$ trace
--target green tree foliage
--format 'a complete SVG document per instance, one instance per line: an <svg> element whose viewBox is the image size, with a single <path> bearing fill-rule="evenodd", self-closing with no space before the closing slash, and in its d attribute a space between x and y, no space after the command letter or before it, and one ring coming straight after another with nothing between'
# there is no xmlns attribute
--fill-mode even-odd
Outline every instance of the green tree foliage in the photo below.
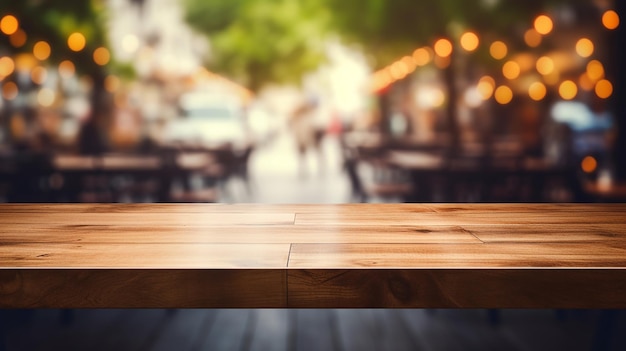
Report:
<svg viewBox="0 0 626 351"><path fill-rule="evenodd" d="M226 73L245 84L253 90L259 90L265 83L296 81L306 72L313 70L324 60L324 41L323 36L326 32L328 13L322 2L313 0L214 0L210 1L200 0L185 0L187 12L187 21L198 31L209 36L212 50L209 68Z"/></svg>

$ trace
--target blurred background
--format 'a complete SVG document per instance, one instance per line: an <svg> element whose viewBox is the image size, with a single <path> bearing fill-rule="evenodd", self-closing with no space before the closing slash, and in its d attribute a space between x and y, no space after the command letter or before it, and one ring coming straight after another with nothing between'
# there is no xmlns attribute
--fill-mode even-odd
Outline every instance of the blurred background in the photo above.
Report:
<svg viewBox="0 0 626 351"><path fill-rule="evenodd" d="M7 202L399 202L576 202L621 201L626 198L624 162L619 162L624 145L623 31L620 25L620 3L607 0L535 0L518 3L496 0L396 1L255 0L173 0L3 1L0 10L0 201Z"/></svg>
<svg viewBox="0 0 626 351"><path fill-rule="evenodd" d="M625 2L614 0L451 0L429 1L399 0L0 0L0 202L185 202L332 203L359 202L623 202L626 198L625 127L624 25ZM601 311L248 310L120 311L3 311L7 349L291 349L484 349L553 350L624 349L625 341L610 330L626 326L623 314Z"/></svg>

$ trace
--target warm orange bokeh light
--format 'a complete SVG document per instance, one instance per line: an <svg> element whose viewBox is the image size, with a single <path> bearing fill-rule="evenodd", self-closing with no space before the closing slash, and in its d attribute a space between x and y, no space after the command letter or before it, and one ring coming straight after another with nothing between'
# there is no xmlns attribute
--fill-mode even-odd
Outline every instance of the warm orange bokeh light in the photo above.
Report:
<svg viewBox="0 0 626 351"><path fill-rule="evenodd" d="M595 158L591 156L587 156L582 160L581 164L581 168L584 172L589 173L590 173L594 172L597 168L597 162Z"/></svg>
<svg viewBox="0 0 626 351"><path fill-rule="evenodd" d="M525 32L524 37L525 43L530 47L536 47L540 45L542 41L542 36L534 29L530 29Z"/></svg>
<svg viewBox="0 0 626 351"><path fill-rule="evenodd" d="M547 92L546 86L543 83L539 82L535 82L530 85L528 92L530 97L530 98L536 101L540 101L541 100L546 96Z"/></svg>
<svg viewBox="0 0 626 351"><path fill-rule="evenodd" d="M555 66L554 65L554 61L550 58L546 56L543 56L537 60L536 67L537 71L541 74L543 75L547 75L551 74L554 70Z"/></svg>
<svg viewBox="0 0 626 351"><path fill-rule="evenodd" d="M605 73L604 67L602 63L600 61L596 60L592 60L587 64L586 71L590 79L594 81L596 81L603 78Z"/></svg>
<svg viewBox="0 0 626 351"><path fill-rule="evenodd" d="M500 41L496 41L491 44L490 49L490 53L493 58L499 60L505 58L508 53L508 48L506 44L504 42Z"/></svg>
<svg viewBox="0 0 626 351"><path fill-rule="evenodd" d="M443 39L440 39L435 43L434 48L436 54L441 57L447 57L451 55L453 49L452 44L449 40L445 39L441 38Z"/></svg>
<svg viewBox="0 0 626 351"><path fill-rule="evenodd" d="M40 85L42 85L45 81L47 77L47 69L41 66L36 66L31 72L31 78L34 83Z"/></svg>
<svg viewBox="0 0 626 351"><path fill-rule="evenodd" d="M67 60L60 62L58 69L60 75L64 78L68 78L72 77L75 73L75 66L71 61Z"/></svg>
<svg viewBox="0 0 626 351"><path fill-rule="evenodd" d="M14 69L15 69L15 65L14 60L7 56L4 57L0 58L0 78L3 78L13 73Z"/></svg>
<svg viewBox="0 0 626 351"><path fill-rule="evenodd" d="M591 79L587 73L582 73L579 78L579 85L582 90L589 91L593 90L595 88L595 84L593 80Z"/></svg>
<svg viewBox="0 0 626 351"><path fill-rule="evenodd" d="M5 15L0 21L0 31L7 35L11 35L18 31L19 26L19 23L16 17L12 15Z"/></svg>
<svg viewBox="0 0 626 351"><path fill-rule="evenodd" d="M120 79L114 75L110 75L105 78L104 86L107 91L112 93L118 90L120 86ZM388 80L387 84L384 85L386 85L390 83L390 78L389 76L385 74ZM379 71L379 73L380 73L384 71Z"/></svg>
<svg viewBox="0 0 626 351"><path fill-rule="evenodd" d="M110 55L109 50L103 47L99 47L94 51L93 56L94 62L99 65L103 66L107 64L110 60Z"/></svg>
<svg viewBox="0 0 626 351"><path fill-rule="evenodd" d="M13 82L8 82L2 86L2 93L3 97L7 100L12 100L16 98L18 94L19 91L17 85Z"/></svg>
<svg viewBox="0 0 626 351"><path fill-rule="evenodd" d="M429 49L424 47L425 48L420 48L416 49L413 53L413 58L415 62L418 66L423 66L429 63L431 59L432 55L430 50Z"/></svg>
<svg viewBox="0 0 626 351"><path fill-rule="evenodd" d="M586 58L592 55L594 51L594 45L592 41L587 38L581 38L576 44L576 51L578 55L584 58Z"/></svg>
<svg viewBox="0 0 626 351"><path fill-rule="evenodd" d="M603 14L602 18L602 22L605 28L612 30L616 29L619 25L620 24L620 20L619 16L616 11L612 10L608 10Z"/></svg>
<svg viewBox="0 0 626 351"><path fill-rule="evenodd" d="M575 98L578 92L578 90L577 86L573 81L569 80L562 82L559 87L559 95L565 100L571 100Z"/></svg>
<svg viewBox="0 0 626 351"><path fill-rule="evenodd" d="M78 32L73 32L68 38L68 39L67 43L69 48L73 51L77 52L83 50L86 44L86 40L83 34L82 34Z"/></svg>
<svg viewBox="0 0 626 351"><path fill-rule="evenodd" d="M37 59L42 61L48 59L51 53L51 49L50 45L46 42L44 41L39 41L34 45L33 50L33 54Z"/></svg>
<svg viewBox="0 0 626 351"><path fill-rule="evenodd" d="M513 93L511 89L507 86L499 86L495 91L495 100L500 104L505 105L511 102L513 97Z"/></svg>
<svg viewBox="0 0 626 351"><path fill-rule="evenodd" d="M595 86L595 92L598 97L603 99L607 99L608 98L612 95L613 91L613 86L611 82L605 79L598 81Z"/></svg>
<svg viewBox="0 0 626 351"><path fill-rule="evenodd" d="M521 70L520 66L517 62L513 61L507 61L503 66L502 71L504 76L508 79L512 80L518 78L520 74Z"/></svg>
<svg viewBox="0 0 626 351"><path fill-rule="evenodd" d="M475 51L478 47L480 42L479 37L473 32L466 32L461 36L460 41L461 47L465 50L469 52Z"/></svg>
<svg viewBox="0 0 626 351"><path fill-rule="evenodd" d="M539 34L546 35L550 33L552 31L553 27L553 22L551 18L549 16L545 15L540 15L535 19L534 24L534 28Z"/></svg>
<svg viewBox="0 0 626 351"><path fill-rule="evenodd" d="M476 88L483 100L488 100L493 94L495 87L495 81L492 77L488 76L483 76L479 81Z"/></svg>
<svg viewBox="0 0 626 351"><path fill-rule="evenodd" d="M25 44L27 40L27 36L25 32L21 29L18 29L16 32L11 35L10 34L9 40L12 46L16 47L17 48L21 47Z"/></svg>

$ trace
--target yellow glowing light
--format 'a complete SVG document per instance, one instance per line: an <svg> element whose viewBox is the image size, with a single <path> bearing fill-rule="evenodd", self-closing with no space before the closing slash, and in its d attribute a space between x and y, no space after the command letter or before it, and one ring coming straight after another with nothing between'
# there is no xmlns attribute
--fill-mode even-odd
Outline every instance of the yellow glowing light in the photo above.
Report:
<svg viewBox="0 0 626 351"><path fill-rule="evenodd" d="M571 100L575 98L578 92L578 90L577 86L574 82L570 80L565 80L567 81L562 82L559 87L559 95L565 100Z"/></svg>
<svg viewBox="0 0 626 351"><path fill-rule="evenodd" d="M586 58L592 55L594 51L594 45L592 41L587 38L581 38L576 44L576 51L578 55L584 58Z"/></svg>
<svg viewBox="0 0 626 351"><path fill-rule="evenodd" d="M488 100L493 94L495 87L495 81L492 77L488 76L483 76L479 81L476 87L477 90L483 100Z"/></svg>
<svg viewBox="0 0 626 351"><path fill-rule="evenodd" d="M83 50L86 44L86 40L84 35L83 34L78 32L73 32L68 38L68 39L67 43L69 48L73 51L77 52Z"/></svg>
<svg viewBox="0 0 626 351"><path fill-rule="evenodd" d="M4 77L8 76L13 73L13 72L15 68L15 63L10 57L6 56L1 58L0 59L0 77Z"/></svg>
<svg viewBox="0 0 626 351"><path fill-rule="evenodd" d="M612 30L616 29L619 25L620 23L620 19L618 13L613 10L608 10L603 14L602 18L602 22L605 28Z"/></svg>
<svg viewBox="0 0 626 351"><path fill-rule="evenodd" d="M540 45L542 41L542 37L540 33L539 33L534 29L530 29L525 32L524 37L525 43L530 47L536 47Z"/></svg>
<svg viewBox="0 0 626 351"><path fill-rule="evenodd" d="M27 40L27 36L25 32L21 29L18 29L16 32L11 35L10 34L9 40L12 46L16 47L17 48L21 47L25 44Z"/></svg>
<svg viewBox="0 0 626 351"><path fill-rule="evenodd" d="M613 86L611 82L605 79L598 81L595 86L595 92L598 97L603 99L607 99L608 98L612 95L613 91Z"/></svg>
<svg viewBox="0 0 626 351"><path fill-rule="evenodd" d="M584 172L589 173L590 173L594 172L597 168L597 162L595 158L591 156L587 156L582 160L581 164L581 168Z"/></svg>
<svg viewBox="0 0 626 351"><path fill-rule="evenodd" d="M579 78L579 84L582 90L589 91L593 90L595 87L594 81L591 79L587 73L582 73Z"/></svg>
<svg viewBox="0 0 626 351"><path fill-rule="evenodd" d="M18 71L29 71L33 69L38 63L36 59L32 54L27 53L23 53L16 56L15 57L15 69Z"/></svg>
<svg viewBox="0 0 626 351"><path fill-rule="evenodd" d="M123 37L122 42L122 49L128 53L132 53L136 51L138 49L139 45L139 40L136 35L130 34L128 34Z"/></svg>
<svg viewBox="0 0 626 351"><path fill-rule="evenodd" d="M75 73L75 66L71 61L67 60L60 62L58 69L60 75L64 78L68 78L72 77Z"/></svg>
<svg viewBox="0 0 626 351"><path fill-rule="evenodd" d="M536 101L540 101L541 100L546 96L547 92L546 86L543 83L539 82L535 82L530 85L528 92L530 97L530 98Z"/></svg>
<svg viewBox="0 0 626 351"><path fill-rule="evenodd" d="M586 71L589 76L591 80L596 81L603 78L605 74L605 71L603 65L600 61L596 60L592 60L587 64Z"/></svg>
<svg viewBox="0 0 626 351"><path fill-rule="evenodd" d="M554 62L550 57L544 56L537 60L536 67L537 71L541 74L545 76L551 74L554 70L555 67Z"/></svg>
<svg viewBox="0 0 626 351"><path fill-rule="evenodd" d="M511 89L507 86L499 86L495 91L495 97L496 101L500 104L505 105L511 102L513 97L513 93Z"/></svg>
<svg viewBox="0 0 626 351"><path fill-rule="evenodd" d="M490 49L490 53L493 58L499 60L505 58L508 53L508 48L506 44L504 42L500 41L496 41L491 44Z"/></svg>
<svg viewBox="0 0 626 351"><path fill-rule="evenodd" d="M120 86L120 79L114 75L110 75L105 78L104 84L105 88L107 91L112 93L118 90Z"/></svg>
<svg viewBox="0 0 626 351"><path fill-rule="evenodd" d="M503 66L502 70L503 74L506 78L511 80L519 77L521 70L520 66L517 62L513 61L507 61Z"/></svg>
<svg viewBox="0 0 626 351"><path fill-rule="evenodd" d="M19 23L16 17L12 15L5 15L0 21L0 31L7 35L11 35L18 31L19 26Z"/></svg>
<svg viewBox="0 0 626 351"><path fill-rule="evenodd" d="M534 24L534 28L539 34L546 35L550 33L552 31L553 27L553 22L551 18L549 16L545 15L540 15L535 19Z"/></svg>
<svg viewBox="0 0 626 351"><path fill-rule="evenodd" d="M33 50L33 54L37 59L42 61L47 59L50 55L51 51L50 45L47 42L43 41L39 41L34 45Z"/></svg>
<svg viewBox="0 0 626 351"><path fill-rule="evenodd" d="M413 53L413 58L415 62L418 66L423 66L429 63L431 59L432 56L430 51L426 48L417 48Z"/></svg>
<svg viewBox="0 0 626 351"><path fill-rule="evenodd" d="M406 77L408 73L408 69L401 61L397 61L390 66L389 69L391 76L394 80L398 80L402 79Z"/></svg>
<svg viewBox="0 0 626 351"><path fill-rule="evenodd" d="M436 107L435 108L443 106L443 105L445 102L445 95L441 89L435 89L433 92L433 94L432 107Z"/></svg>
<svg viewBox="0 0 626 351"><path fill-rule="evenodd" d="M437 41L434 46L435 53L440 57L447 57L451 55L453 49L452 44L449 40L445 39L442 38Z"/></svg>
<svg viewBox="0 0 626 351"><path fill-rule="evenodd" d="M41 66L36 66L31 72L31 78L34 83L40 85L44 83L47 77L47 69Z"/></svg>
<svg viewBox="0 0 626 351"><path fill-rule="evenodd" d="M401 61L407 67L408 71L409 74L413 72L416 68L416 64L414 60L411 56L404 56Z"/></svg>
<svg viewBox="0 0 626 351"><path fill-rule="evenodd" d="M54 91L51 89L47 88L43 88L38 92L37 96L37 100L40 105L46 107L52 106L55 100L56 95Z"/></svg>
<svg viewBox="0 0 626 351"><path fill-rule="evenodd" d="M16 98L18 94L19 91L17 85L13 82L8 82L3 85L2 89L2 93L3 97L7 100L12 100Z"/></svg>
<svg viewBox="0 0 626 351"><path fill-rule="evenodd" d="M93 56L94 62L99 65L103 66L107 64L110 60L110 55L109 50L103 47L99 47L94 51Z"/></svg>
<svg viewBox="0 0 626 351"><path fill-rule="evenodd" d="M466 32L461 36L460 41L461 47L465 50L469 52L475 51L478 47L480 42L479 37L473 32Z"/></svg>

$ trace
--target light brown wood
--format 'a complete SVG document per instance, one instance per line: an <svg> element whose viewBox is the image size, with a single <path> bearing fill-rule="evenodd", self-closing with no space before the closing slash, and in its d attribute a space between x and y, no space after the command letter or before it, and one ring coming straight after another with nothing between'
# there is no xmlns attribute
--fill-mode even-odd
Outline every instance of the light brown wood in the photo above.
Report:
<svg viewBox="0 0 626 351"><path fill-rule="evenodd" d="M316 307L550 307L595 308L626 307L626 204L356 204L342 205L172 204L2 204L0 208L0 307Z"/></svg>

